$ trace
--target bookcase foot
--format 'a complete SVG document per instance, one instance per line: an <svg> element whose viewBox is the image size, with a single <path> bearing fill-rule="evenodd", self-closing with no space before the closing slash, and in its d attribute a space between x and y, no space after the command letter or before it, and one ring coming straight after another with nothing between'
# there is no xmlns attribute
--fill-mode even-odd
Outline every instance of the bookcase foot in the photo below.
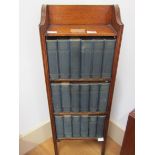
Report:
<svg viewBox="0 0 155 155"><path fill-rule="evenodd" d="M105 142L106 141L102 142L101 151L101 155L105 155Z"/></svg>

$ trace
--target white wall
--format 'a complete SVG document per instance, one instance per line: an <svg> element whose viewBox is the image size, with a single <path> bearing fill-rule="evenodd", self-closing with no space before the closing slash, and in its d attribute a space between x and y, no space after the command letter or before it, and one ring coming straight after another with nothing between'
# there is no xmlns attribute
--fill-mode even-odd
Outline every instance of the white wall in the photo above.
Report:
<svg viewBox="0 0 155 155"><path fill-rule="evenodd" d="M121 50L118 69L112 109L111 116L111 120L123 129L125 128L128 114L134 107L134 1L128 0L106 0L103 2L103 0L85 0L85 2L82 0L70 0L66 1L62 0L25 0L21 0L20 3L20 134L25 134L38 126L42 123L49 120L49 116L48 112L46 91L45 86L43 68L38 27L39 21L40 23L41 5L44 4L119 4L121 10L122 20L125 26L124 31Z"/></svg>

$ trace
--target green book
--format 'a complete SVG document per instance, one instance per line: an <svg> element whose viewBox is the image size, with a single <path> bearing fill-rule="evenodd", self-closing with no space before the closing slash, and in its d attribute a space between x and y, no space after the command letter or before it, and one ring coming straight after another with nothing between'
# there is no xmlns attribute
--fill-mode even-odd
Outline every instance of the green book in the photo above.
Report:
<svg viewBox="0 0 155 155"><path fill-rule="evenodd" d="M99 78L101 77L102 69L103 56L104 48L104 41L103 39L99 39L98 41L98 39L94 39L93 42L93 54L92 67L92 71L91 76L94 78Z"/></svg>
<svg viewBox="0 0 155 155"><path fill-rule="evenodd" d="M106 112L106 108L108 103L108 99L109 91L110 83L105 83L103 84L99 84L99 88L100 86L99 91L99 98L98 111L101 112Z"/></svg>
<svg viewBox="0 0 155 155"><path fill-rule="evenodd" d="M65 79L70 77L70 51L69 40L67 39L58 39L58 48L59 62L60 78Z"/></svg>
<svg viewBox="0 0 155 155"><path fill-rule="evenodd" d="M57 44L57 40L46 40L47 50L48 59L49 69L50 75L50 79L53 79L54 80L59 78L58 61L58 53Z"/></svg>
<svg viewBox="0 0 155 155"><path fill-rule="evenodd" d="M92 66L92 58L93 48L93 44L92 40L81 40L81 78L90 78Z"/></svg>
<svg viewBox="0 0 155 155"><path fill-rule="evenodd" d="M81 48L80 43L80 39L70 39L70 56L71 54L70 59L70 61L71 65L70 63L71 71L71 78L74 79L78 79L80 76L80 52Z"/></svg>
<svg viewBox="0 0 155 155"><path fill-rule="evenodd" d="M112 73L113 57L114 57L115 45L116 39L105 39L104 53L103 60L102 73L102 77L109 78L111 77Z"/></svg>

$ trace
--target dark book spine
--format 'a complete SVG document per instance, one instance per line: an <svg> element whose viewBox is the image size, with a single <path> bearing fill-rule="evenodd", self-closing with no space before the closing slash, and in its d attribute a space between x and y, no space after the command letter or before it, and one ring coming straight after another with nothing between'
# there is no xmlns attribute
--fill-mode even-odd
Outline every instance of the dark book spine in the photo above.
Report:
<svg viewBox="0 0 155 155"><path fill-rule="evenodd" d="M56 126L57 138L63 138L64 136L64 131L63 118L62 116L55 116L55 122Z"/></svg>
<svg viewBox="0 0 155 155"><path fill-rule="evenodd" d="M73 137L80 137L80 116L72 116L72 120L73 130Z"/></svg>
<svg viewBox="0 0 155 155"><path fill-rule="evenodd" d="M97 116L90 116L89 119L89 137L96 137L96 130L97 120Z"/></svg>
<svg viewBox="0 0 155 155"><path fill-rule="evenodd" d="M70 72L70 51L69 44L69 40L58 40L58 49L59 61L60 77L60 78L64 79L69 78Z"/></svg>
<svg viewBox="0 0 155 155"><path fill-rule="evenodd" d="M113 61L115 46L116 39L110 39L112 40L108 39L105 39L104 54L103 59L102 74L103 77L107 77L107 78L111 77L112 73L112 69Z"/></svg>
<svg viewBox="0 0 155 155"><path fill-rule="evenodd" d="M80 88L79 84L73 84L69 85L71 86L71 111L75 112L79 112L80 110L80 104L79 106L80 102L80 96L79 91L80 93Z"/></svg>
<svg viewBox="0 0 155 155"><path fill-rule="evenodd" d="M91 84L90 87L90 104L89 108L91 112L96 112L98 108L98 103L99 89L99 85L97 84Z"/></svg>
<svg viewBox="0 0 155 155"><path fill-rule="evenodd" d="M88 116L81 116L81 137L88 137Z"/></svg>
<svg viewBox="0 0 155 155"><path fill-rule="evenodd" d="M99 112L106 112L107 103L108 103L109 88L110 84L108 83L104 83L106 84L99 84L100 88L99 97L99 103L98 108Z"/></svg>
<svg viewBox="0 0 155 155"><path fill-rule="evenodd" d="M71 63L71 67L70 65L71 69L71 78L75 79L80 77L80 49L81 51L80 47L81 49L80 44L80 39L70 39L70 49L71 61L70 59Z"/></svg>
<svg viewBox="0 0 155 155"><path fill-rule="evenodd" d="M58 59L57 46L57 40L46 40L47 46L48 61L50 74L50 79L58 79L59 77L58 63Z"/></svg>
<svg viewBox="0 0 155 155"><path fill-rule="evenodd" d="M92 40L82 40L81 43L81 47L82 45L81 50L81 77L84 78L89 78L91 73L92 65L92 58L93 44Z"/></svg>
<svg viewBox="0 0 155 155"><path fill-rule="evenodd" d="M60 84L51 84L52 92L52 101L54 109L54 112L61 112L62 110L61 101L60 88Z"/></svg>
<svg viewBox="0 0 155 155"><path fill-rule="evenodd" d="M70 104L70 84L61 84L61 93L62 101L61 99L62 105L62 110L65 112L70 112L71 107Z"/></svg>
<svg viewBox="0 0 155 155"><path fill-rule="evenodd" d="M102 69L103 56L104 48L104 40L93 40L94 45L93 48L93 58L92 65L93 63L92 68L92 75L90 75L94 78L99 78L101 77Z"/></svg>
<svg viewBox="0 0 155 155"><path fill-rule="evenodd" d="M80 111L83 112L87 112L89 109L89 84L80 84Z"/></svg>
<svg viewBox="0 0 155 155"><path fill-rule="evenodd" d="M104 125L105 116L98 116L97 121L97 129L96 136L99 138L103 137L103 133Z"/></svg>
<svg viewBox="0 0 155 155"><path fill-rule="evenodd" d="M67 137L72 137L72 124L71 117L69 114L68 116L64 116L64 136Z"/></svg>

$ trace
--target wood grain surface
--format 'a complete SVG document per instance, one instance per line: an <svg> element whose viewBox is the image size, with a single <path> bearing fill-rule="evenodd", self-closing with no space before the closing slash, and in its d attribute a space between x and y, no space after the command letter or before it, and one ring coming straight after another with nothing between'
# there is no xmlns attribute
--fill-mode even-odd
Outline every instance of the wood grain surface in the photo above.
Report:
<svg viewBox="0 0 155 155"><path fill-rule="evenodd" d="M87 141L79 140L73 141L65 140L67 141L62 141L58 143L59 153L59 155L98 155L100 154L100 150L101 144L95 141ZM24 155L54 155L54 149L53 144L51 139L50 139L46 141L26 154ZM120 146L116 143L110 138L108 136L106 147L106 155L119 155L120 150Z"/></svg>

